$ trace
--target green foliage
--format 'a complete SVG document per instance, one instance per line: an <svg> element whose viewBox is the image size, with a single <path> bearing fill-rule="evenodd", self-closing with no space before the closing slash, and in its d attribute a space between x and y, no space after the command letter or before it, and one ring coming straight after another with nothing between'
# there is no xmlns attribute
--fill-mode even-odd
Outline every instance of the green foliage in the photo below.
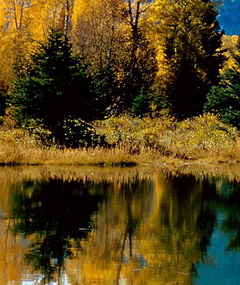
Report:
<svg viewBox="0 0 240 285"><path fill-rule="evenodd" d="M120 84L120 89L119 91L121 95L118 108L122 109L122 111L131 111L133 115L143 115L147 113L150 109L151 101L151 95L153 92L153 87L155 80L157 68L157 64L155 51L150 45L145 36L141 31L134 37L132 36L129 53L127 57L123 66L124 74L122 81Z"/></svg>
<svg viewBox="0 0 240 285"><path fill-rule="evenodd" d="M150 97L150 95L144 93L140 93L139 96L135 97L132 102L132 106L131 111L132 115L135 116L143 117L150 113L151 111L152 97Z"/></svg>
<svg viewBox="0 0 240 285"><path fill-rule="evenodd" d="M3 115L4 115L6 107L6 95L0 92L0 116Z"/></svg>
<svg viewBox="0 0 240 285"><path fill-rule="evenodd" d="M49 129L53 137L61 143L66 140L62 140L66 125L66 121L63 122L63 118L74 117L79 117L86 120L92 119L94 111L90 103L92 100L92 94L90 91L90 81L85 72L85 67L81 65L79 59L74 56L71 51L71 45L65 35L57 31L51 31L48 42L40 46L33 55L26 73L19 75L15 83L15 87L14 92L11 96L10 101L14 111L14 116L21 126L31 126L31 120L37 121L40 120L45 128ZM79 140L72 142L76 145ZM68 135L68 145L70 138Z"/></svg>
<svg viewBox="0 0 240 285"><path fill-rule="evenodd" d="M6 105L6 101L7 89L4 85L4 84L0 79L0 116L3 116L5 113Z"/></svg>
<svg viewBox="0 0 240 285"><path fill-rule="evenodd" d="M221 117L222 121L228 124L231 124L239 129L240 129L240 54L239 56L240 50L240 40L238 43L236 52L232 54L233 58L235 62L235 66L225 71L225 72L221 77L220 84L217 86L213 86L208 95L206 105L205 103L204 110L207 112L211 112L219 114Z"/></svg>
<svg viewBox="0 0 240 285"><path fill-rule="evenodd" d="M94 95L94 96L91 102L91 109L95 111L91 119L102 119L107 116L111 113L116 105L117 98L119 94L119 81L117 77L117 73L116 68L111 64L106 67L102 67L101 70L92 70L92 74L91 76L92 80L91 85L91 91Z"/></svg>
<svg viewBox="0 0 240 285"><path fill-rule="evenodd" d="M59 126L60 131L58 132L62 134L58 139L60 143L61 144L67 147L87 147L92 146L90 147L100 146L104 145L104 135L100 136L96 134L94 127L90 124L81 119L77 118L73 118L69 117L69 118L64 119Z"/></svg>
<svg viewBox="0 0 240 285"><path fill-rule="evenodd" d="M89 81L85 75L84 66L81 66L78 59L71 54L71 46L67 38L59 32L53 30L50 34L48 42L40 46L33 55L26 74L20 74L16 80L14 93L12 96L11 102L16 109L15 116L22 121L28 120L29 118L42 119L48 128L54 129L55 125L63 116L70 115L76 115L86 119L88 116L89 106L88 106L90 94L89 89Z"/></svg>

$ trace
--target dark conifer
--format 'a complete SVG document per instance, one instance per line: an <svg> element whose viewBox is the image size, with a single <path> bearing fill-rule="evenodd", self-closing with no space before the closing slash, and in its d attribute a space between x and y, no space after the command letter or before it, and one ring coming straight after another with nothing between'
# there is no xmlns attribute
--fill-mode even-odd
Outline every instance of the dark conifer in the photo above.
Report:
<svg viewBox="0 0 240 285"><path fill-rule="evenodd" d="M84 145L96 137L93 128L84 121L90 121L93 115L93 111L91 107L92 95L90 91L90 79L86 76L85 67L80 64L80 60L71 53L71 44L65 35L57 31L52 31L47 42L40 46L32 56L26 72L22 72L17 78L14 91L9 100L12 107L14 115L20 125L27 127L34 121L34 125L40 121L43 126L51 131L53 136L59 143L74 146Z"/></svg>
<svg viewBox="0 0 240 285"><path fill-rule="evenodd" d="M220 115L223 122L231 124L239 129L240 129L240 38L239 38L236 50L235 52L232 52L232 57L234 60L235 65L231 68L227 69L225 73L221 77L220 83L212 88L209 93L207 97L207 101L204 107L204 111L208 112L212 112L216 113Z"/></svg>

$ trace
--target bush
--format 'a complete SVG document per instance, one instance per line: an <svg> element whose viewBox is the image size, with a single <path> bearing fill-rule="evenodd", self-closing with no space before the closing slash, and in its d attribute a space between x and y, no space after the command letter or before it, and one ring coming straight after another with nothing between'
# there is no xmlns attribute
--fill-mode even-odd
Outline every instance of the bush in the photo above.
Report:
<svg viewBox="0 0 240 285"><path fill-rule="evenodd" d="M18 147L25 148L23 147L29 148L34 147L40 144L40 140L38 136L25 129L16 128L16 122L11 118L6 116L4 117L0 117L0 125L1 123L0 130L0 144L1 146L14 148L20 148Z"/></svg>
<svg viewBox="0 0 240 285"><path fill-rule="evenodd" d="M93 147L99 145L104 145L104 136L102 135L98 135L96 132L94 127L90 124L79 118L73 118L69 117L67 118L66 118L59 124L58 129L59 134L58 137L58 143L67 147L75 148L80 147Z"/></svg>
<svg viewBox="0 0 240 285"><path fill-rule="evenodd" d="M164 155L172 155L183 158L197 157L204 153L206 156L206 152L216 152L231 150L236 144L236 140L238 133L236 129L221 122L217 116L209 114L204 114L206 115L196 117L179 122L172 117L166 116L161 116L153 119L148 117L142 118L133 118L127 115L119 117L112 117L106 120L95 122L95 126L98 133L104 135L108 144L113 146L127 149L131 153L139 153L143 149L149 148L154 149Z"/></svg>

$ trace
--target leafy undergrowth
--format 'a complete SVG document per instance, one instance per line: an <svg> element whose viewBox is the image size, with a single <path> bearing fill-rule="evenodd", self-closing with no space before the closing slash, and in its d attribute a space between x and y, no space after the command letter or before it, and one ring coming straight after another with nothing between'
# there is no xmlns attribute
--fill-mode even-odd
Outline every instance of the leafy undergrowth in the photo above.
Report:
<svg viewBox="0 0 240 285"><path fill-rule="evenodd" d="M236 129L230 126L223 124L217 117L210 114L206 114L201 116L179 122L173 118L168 116L163 116L159 118L145 118L141 119L135 118L125 115L118 118L114 117L101 121L95 121L94 126L97 134L105 136L106 143L107 147L82 148L76 149L58 147L57 145L44 146L37 135L26 130L15 128L14 124L6 120L0 128L0 164L50 164L69 165L73 164L86 165L112 165L127 166L139 164L162 163L195 162L202 162L213 163L222 162L231 163L240 162L240 140L239 135Z"/></svg>
<svg viewBox="0 0 240 285"><path fill-rule="evenodd" d="M98 133L105 135L107 142L132 154L143 154L148 148L155 154L157 153L170 158L177 158L191 160L203 159L216 161L225 160L240 160L239 152L240 148L240 143L237 129L222 123L216 115L206 114L205 115L196 117L179 122L172 117L164 116L160 118L149 118L147 117L142 119L132 118L126 115L118 118L112 118L102 121L96 122L95 126Z"/></svg>

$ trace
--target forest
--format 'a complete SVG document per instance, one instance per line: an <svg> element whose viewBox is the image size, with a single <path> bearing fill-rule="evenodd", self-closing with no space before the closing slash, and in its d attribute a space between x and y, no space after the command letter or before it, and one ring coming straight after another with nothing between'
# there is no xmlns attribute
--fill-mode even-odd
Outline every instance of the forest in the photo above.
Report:
<svg viewBox="0 0 240 285"><path fill-rule="evenodd" d="M239 141L238 131L240 127L240 41L239 36L227 37L221 29L217 18L222 1L200 0L71 0L2 0L0 4L0 103L1 143L17 146L34 142L35 145L58 146L74 149L81 147L127 147L129 153L140 153L140 146L153 148L165 155L176 155L181 158L193 157L185 152L190 145L207 152L210 145L217 149L228 142L228 154L233 144ZM180 138L183 144L175 145Z"/></svg>

